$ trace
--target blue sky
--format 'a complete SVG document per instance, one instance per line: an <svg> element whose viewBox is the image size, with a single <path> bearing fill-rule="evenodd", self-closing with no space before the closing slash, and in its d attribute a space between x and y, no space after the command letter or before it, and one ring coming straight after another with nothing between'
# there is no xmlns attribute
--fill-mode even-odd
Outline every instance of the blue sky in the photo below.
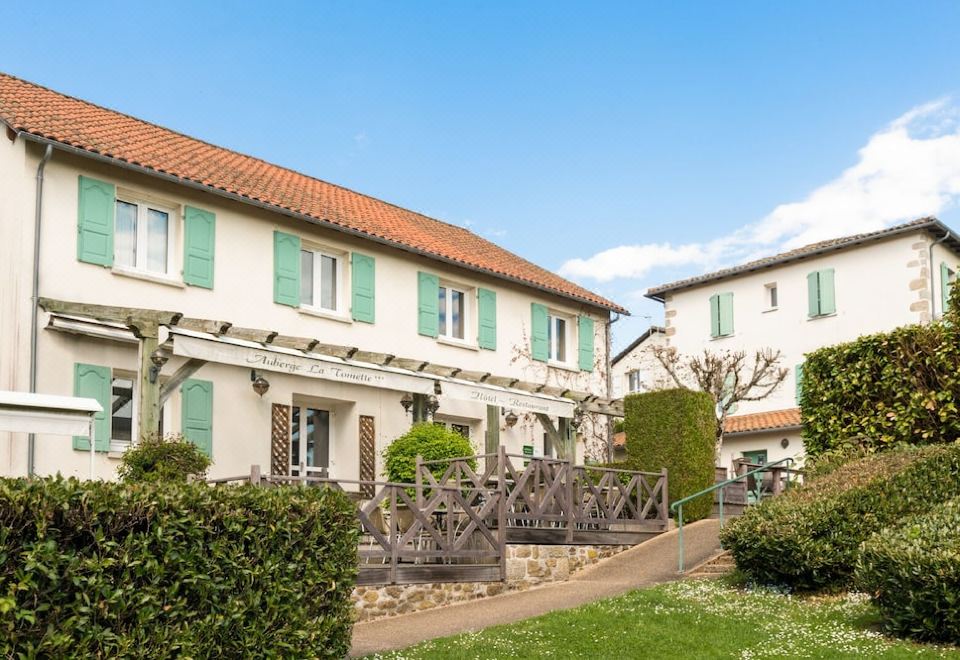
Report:
<svg viewBox="0 0 960 660"><path fill-rule="evenodd" d="M547 268L555 269L630 308L636 316L615 326L615 346L625 345L663 312L641 295L647 287L830 235L870 229L931 212L959 228L960 164L958 35L960 2L569 3L565 2L305 3L23 3L0 41L0 70L468 227Z"/></svg>

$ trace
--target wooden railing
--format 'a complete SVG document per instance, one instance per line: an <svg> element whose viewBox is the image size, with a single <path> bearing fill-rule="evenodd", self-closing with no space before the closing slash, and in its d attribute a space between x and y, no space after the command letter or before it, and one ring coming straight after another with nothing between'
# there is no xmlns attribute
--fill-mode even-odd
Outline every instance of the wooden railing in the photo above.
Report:
<svg viewBox="0 0 960 660"><path fill-rule="evenodd" d="M505 520L508 540L512 542L557 543L635 543L666 529L669 517L667 479L666 471L653 473L574 465L570 461L508 454L502 446L498 453L430 461L416 460L416 482L423 497L432 489L443 487L503 490L505 497Z"/></svg>
<svg viewBox="0 0 960 660"><path fill-rule="evenodd" d="M249 483L261 486L296 485L334 488L348 493L356 503L362 538L358 553L360 564L358 585L451 581L495 581L505 579L505 510L503 493L497 489L433 484L428 488L421 485L302 476L262 475L258 466L253 466L250 475L209 480L210 484ZM360 494L374 492L368 499Z"/></svg>

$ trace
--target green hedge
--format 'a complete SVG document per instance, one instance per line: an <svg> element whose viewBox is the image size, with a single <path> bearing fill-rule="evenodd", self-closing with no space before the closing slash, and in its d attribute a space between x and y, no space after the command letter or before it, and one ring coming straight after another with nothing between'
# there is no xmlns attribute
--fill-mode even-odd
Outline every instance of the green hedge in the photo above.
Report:
<svg viewBox="0 0 960 660"><path fill-rule="evenodd" d="M184 657L343 656L349 651L352 620L350 596L357 569L358 526L354 508L344 494L321 488L210 487L204 484L121 484L58 479L0 480L0 655L7 657Z"/></svg>
<svg viewBox="0 0 960 660"><path fill-rule="evenodd" d="M721 532L722 545L731 551L740 570L758 583L788 586L800 590L810 590L850 584L860 544L874 533L909 516L925 512L939 503L960 495L960 444L920 447L908 447L881 453L850 462L821 477L750 509Z"/></svg>
<svg viewBox="0 0 960 660"><path fill-rule="evenodd" d="M685 389L670 389L626 396L624 401L627 461L631 469L658 472L665 466L668 471L668 484L669 498L672 502L711 486L715 481L715 461L716 419L713 400L708 394ZM709 516L713 505L713 497L708 495L684 505L684 521L697 520Z"/></svg>
<svg viewBox="0 0 960 660"><path fill-rule="evenodd" d="M387 446L383 452L386 474L389 481L399 483L414 483L416 476L416 458L419 454L426 461L470 456L474 456L475 451L468 439L444 426L427 422L413 424L410 429ZM448 463L430 465L430 471L438 478L442 477L443 472L448 468ZM476 470L476 459L472 458L468 463L472 469Z"/></svg>
<svg viewBox="0 0 960 660"><path fill-rule="evenodd" d="M803 420L806 452L814 456L837 447L852 438L869 447L886 448L898 443L921 444L952 442L960 437L960 322L956 311L960 287L953 287L947 320L924 325L905 326L889 332L861 337L855 341L823 348L807 355L803 365L800 402Z"/></svg>
<svg viewBox="0 0 960 660"><path fill-rule="evenodd" d="M856 571L856 583L858 588L872 595L889 630L895 634L960 644L960 499L955 499L937 507L930 512L894 528L886 529L870 538L862 547Z"/></svg>

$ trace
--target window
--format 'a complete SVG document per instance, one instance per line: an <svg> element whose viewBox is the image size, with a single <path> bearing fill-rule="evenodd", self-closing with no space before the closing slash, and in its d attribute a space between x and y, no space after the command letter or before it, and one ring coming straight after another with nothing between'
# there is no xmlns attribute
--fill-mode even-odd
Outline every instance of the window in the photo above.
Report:
<svg viewBox="0 0 960 660"><path fill-rule="evenodd" d="M767 450L755 450L751 451L746 451L742 452L742 456L749 464L758 465L765 465L768 461L767 454Z"/></svg>
<svg viewBox="0 0 960 660"><path fill-rule="evenodd" d="M317 250L302 249L300 253L300 303L304 306L332 312L340 312L340 289L342 260L340 256Z"/></svg>
<svg viewBox="0 0 960 660"><path fill-rule="evenodd" d="M320 476L325 474L329 465L330 429L330 411L298 406L294 406L292 412L290 454L292 476L300 476L301 465L305 476Z"/></svg>
<svg viewBox="0 0 960 660"><path fill-rule="evenodd" d="M438 309L439 335L450 339L465 340L467 296L464 291L445 285L441 285L438 290Z"/></svg>
<svg viewBox="0 0 960 660"><path fill-rule="evenodd" d="M174 215L172 209L145 202L117 198L116 205L114 241L114 262L116 266L162 275L169 275L172 250L172 219Z"/></svg>
<svg viewBox="0 0 960 660"><path fill-rule="evenodd" d="M808 281L808 317L814 318L831 315L836 312L835 292L834 269L826 269L809 273L807 277Z"/></svg>
<svg viewBox="0 0 960 660"><path fill-rule="evenodd" d="M733 334L733 293L723 293L721 294L715 294L710 297L710 310L711 336L716 338L729 336Z"/></svg>
<svg viewBox="0 0 960 660"><path fill-rule="evenodd" d="M111 451L122 451L132 442L132 436L134 409L134 382L132 378L126 378L114 374L112 380L111 409Z"/></svg>
<svg viewBox="0 0 960 660"><path fill-rule="evenodd" d="M548 360L565 364L568 360L569 329L571 326L570 319L560 316L549 314L548 319Z"/></svg>
<svg viewBox="0 0 960 660"><path fill-rule="evenodd" d="M628 381L628 392L633 393L640 392L642 387L640 371L635 370L627 373Z"/></svg>
<svg viewBox="0 0 960 660"><path fill-rule="evenodd" d="M435 420L434 425L446 428L460 435L464 438L470 440L471 430L469 424L455 422L443 420Z"/></svg>
<svg viewBox="0 0 960 660"><path fill-rule="evenodd" d="M776 283L769 283L765 285L765 302L768 310L776 309L778 306L778 288Z"/></svg>

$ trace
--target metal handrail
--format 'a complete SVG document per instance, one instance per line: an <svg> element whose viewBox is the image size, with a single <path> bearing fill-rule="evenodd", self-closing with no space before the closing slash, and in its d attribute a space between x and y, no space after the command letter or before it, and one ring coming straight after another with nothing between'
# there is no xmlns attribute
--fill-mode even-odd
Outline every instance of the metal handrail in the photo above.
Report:
<svg viewBox="0 0 960 660"><path fill-rule="evenodd" d="M723 500L724 488L729 485L745 479L750 476L769 470L781 464L792 464L795 459L788 457L761 467L730 479L714 484L707 488L673 502L670 506L670 511L678 514L678 543L679 547L678 562L678 573L684 573L683 517L683 505L692 500L719 490L719 523L722 530L724 521L723 514Z"/></svg>

